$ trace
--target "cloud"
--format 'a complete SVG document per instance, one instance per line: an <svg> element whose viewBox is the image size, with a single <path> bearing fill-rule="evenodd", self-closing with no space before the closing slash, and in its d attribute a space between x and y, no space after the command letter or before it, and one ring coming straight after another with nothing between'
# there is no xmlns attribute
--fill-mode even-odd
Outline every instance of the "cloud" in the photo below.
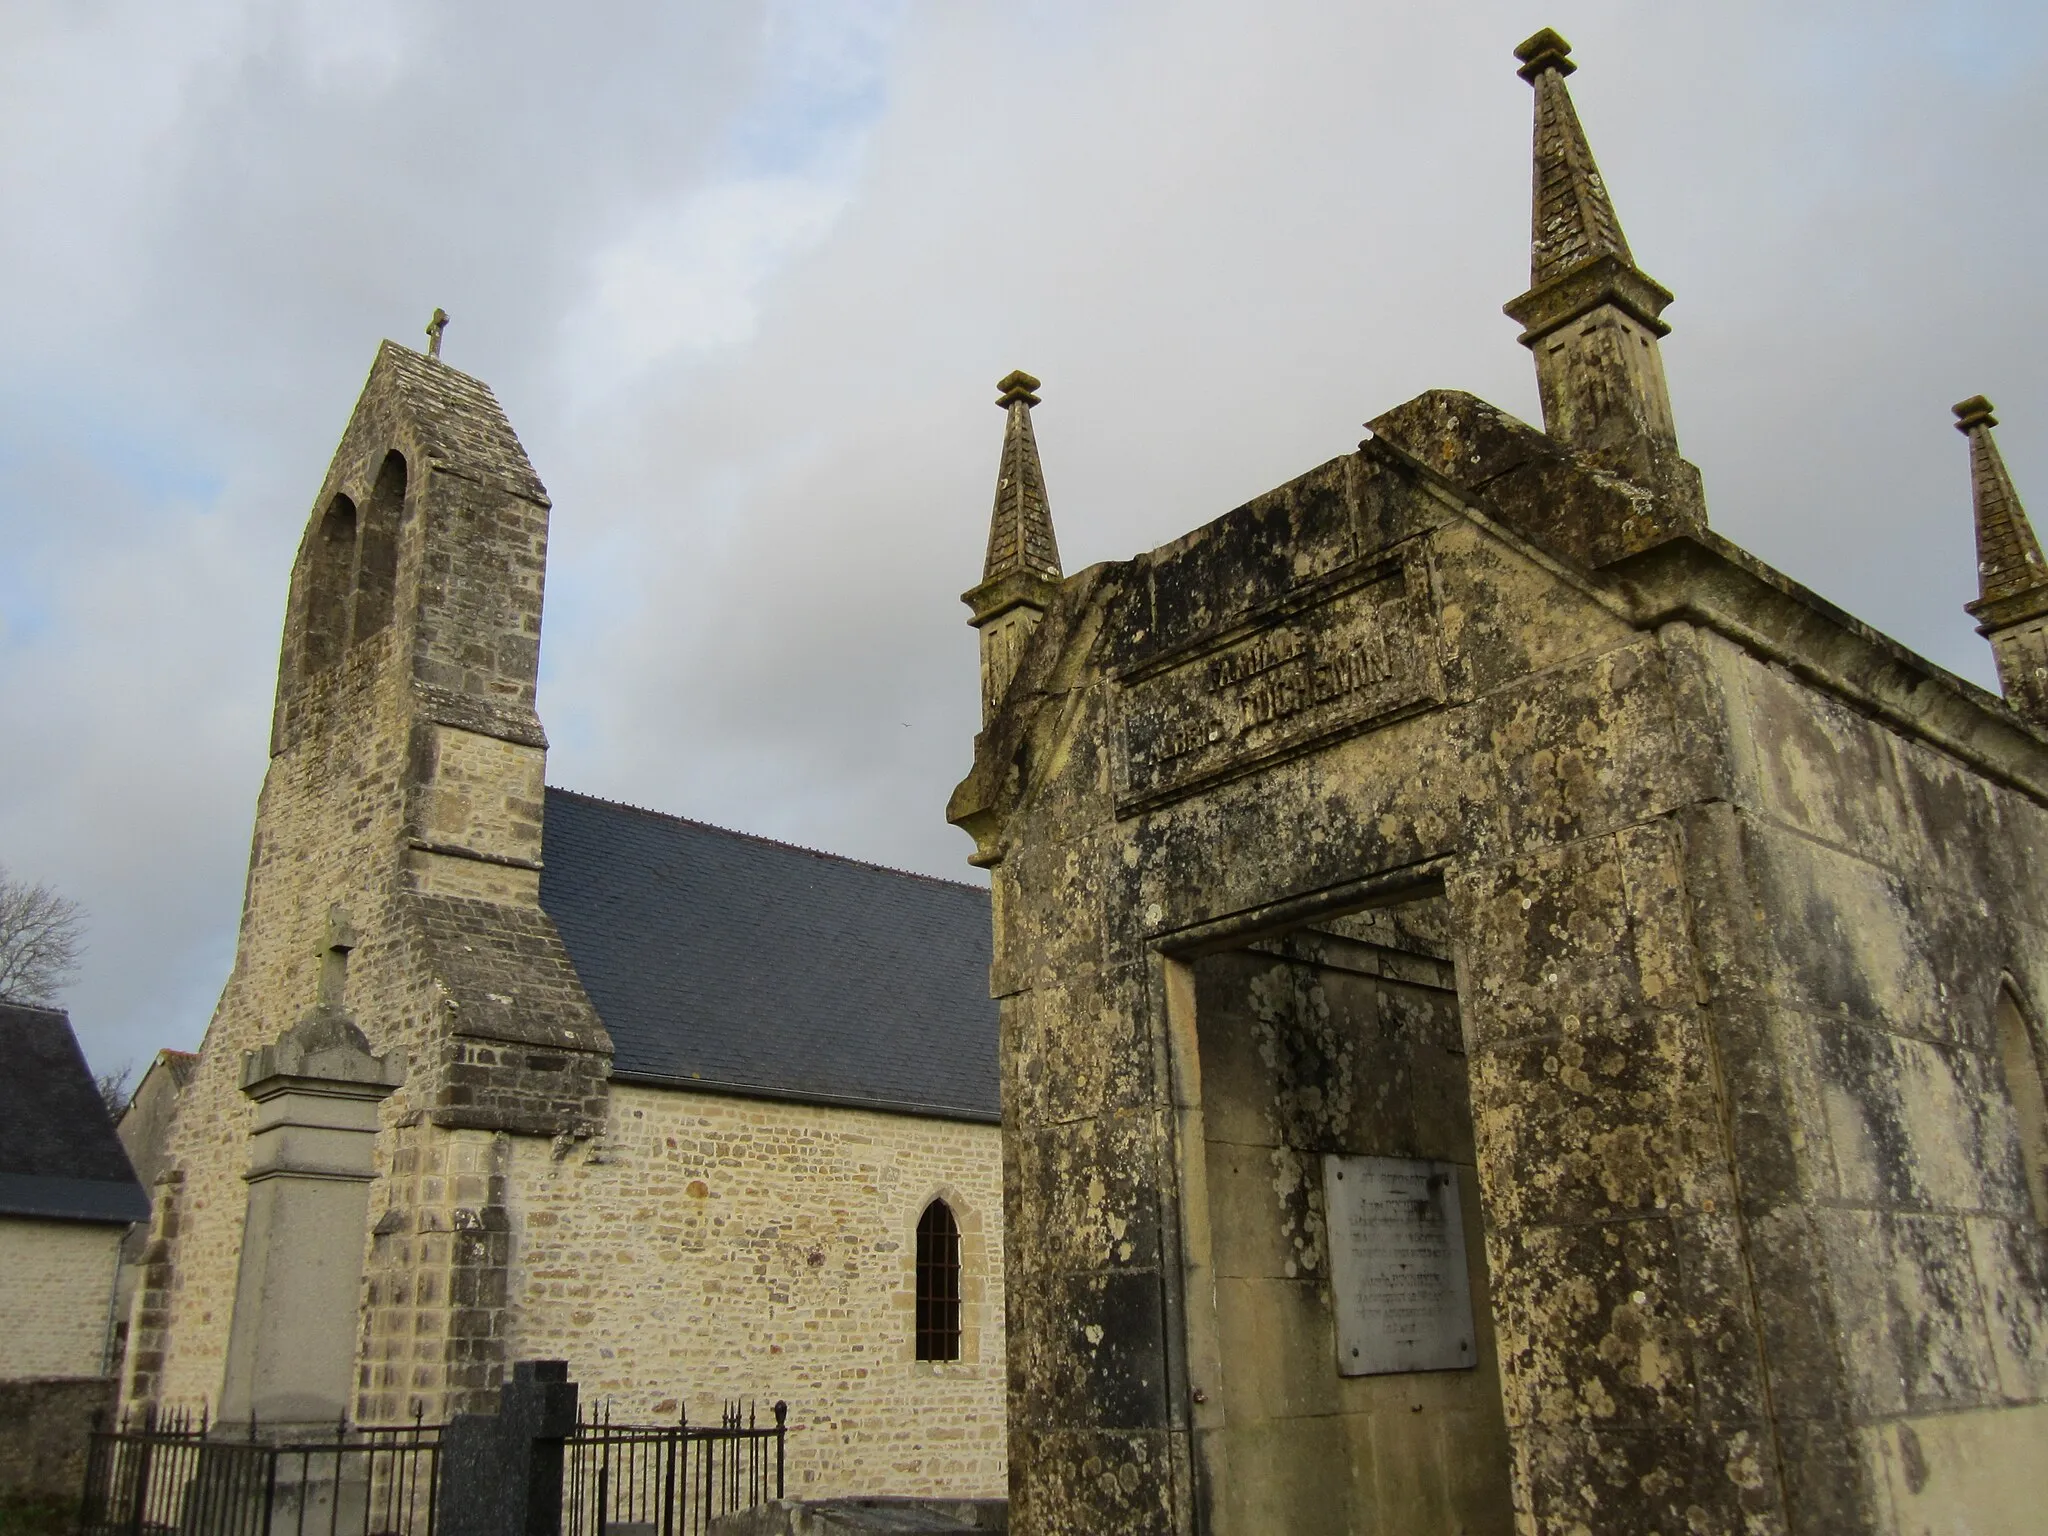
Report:
<svg viewBox="0 0 2048 1536"><path fill-rule="evenodd" d="M570 326L597 359L583 366L609 380L608 397L679 352L697 354L740 346L756 333L756 292L795 252L817 243L849 200L851 188L839 180L783 177L724 182L693 195L678 209L649 216L636 231L595 255L590 295Z"/></svg>
<svg viewBox="0 0 2048 1536"><path fill-rule="evenodd" d="M900 3L851 4L823 11L782 1L767 10L754 96L722 131L721 152L703 180L673 201L631 210L631 226L599 247L589 262L586 296L571 315L566 369L578 396L612 403L661 363L685 366L754 339L760 292L791 260L823 240L855 195L868 133L884 105L883 84L891 43L904 15Z"/></svg>
<svg viewBox="0 0 2048 1536"><path fill-rule="evenodd" d="M435 304L450 309L449 359L493 383L555 498L542 701L556 783L964 879L966 840L941 819L977 725L973 639L957 597L978 575L1000 430L993 380L1018 365L1048 381L1036 421L1068 568L1149 548L1352 446L1361 421L1429 386L1466 387L1533 417L1533 374L1498 306L1526 282L1529 104L1507 50L1546 21L1577 44L1576 96L1639 260L1678 294L1666 351L1681 432L1723 532L1937 660L1988 681L1988 656L1959 609L1973 582L1963 458L1946 406L1979 389L1997 399L2017 480L2048 499L2048 389L2032 348L2048 304L2031 273L2042 244L2048 22L2025 5L1553 6L1131 0L992 5L465 6L41 0L0 17L0 335L0 861L79 897L95 915L86 976L68 998L97 1062L196 1040L230 957L291 552L378 337L414 341Z"/></svg>

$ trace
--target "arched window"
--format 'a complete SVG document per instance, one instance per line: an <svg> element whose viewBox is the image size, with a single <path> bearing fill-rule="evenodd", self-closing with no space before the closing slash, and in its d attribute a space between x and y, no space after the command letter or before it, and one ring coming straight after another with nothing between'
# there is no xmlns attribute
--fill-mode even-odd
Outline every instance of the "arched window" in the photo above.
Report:
<svg viewBox="0 0 2048 1536"><path fill-rule="evenodd" d="M358 641L378 632L388 624L392 616L399 530L406 492L407 474L405 459L394 450L385 457L362 517L356 567L352 639Z"/></svg>
<svg viewBox="0 0 2048 1536"><path fill-rule="evenodd" d="M339 658L348 634L351 583L355 554L357 523L356 508L346 495L336 495L323 515L316 534L308 568L302 670L308 674L332 665Z"/></svg>
<svg viewBox="0 0 2048 1536"><path fill-rule="evenodd" d="M961 1271L959 1230L949 1206L941 1199L935 1199L926 1207L918 1223L915 1277L915 1359L922 1361L955 1361L961 1357Z"/></svg>
<svg viewBox="0 0 2048 1536"><path fill-rule="evenodd" d="M2027 1183L2037 1222L2048 1227L2048 1087L2044 1087L2043 1065L2039 1046L2010 986L2001 987L1996 1014L2001 1059L2008 1092L2013 1103Z"/></svg>

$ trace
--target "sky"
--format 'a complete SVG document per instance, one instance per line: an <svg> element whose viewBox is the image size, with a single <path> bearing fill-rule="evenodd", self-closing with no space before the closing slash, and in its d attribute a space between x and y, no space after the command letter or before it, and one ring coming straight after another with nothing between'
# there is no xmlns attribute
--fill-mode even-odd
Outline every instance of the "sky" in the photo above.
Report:
<svg viewBox="0 0 2048 1536"><path fill-rule="evenodd" d="M1035 420L1066 570L1149 549L1354 446L1364 421L1430 387L1462 387L1538 420L1532 365L1499 308L1527 283L1530 103L1510 50L1542 24L1572 40L1575 98L1640 265L1677 294L1665 356L1680 433L1720 532L1937 662L1991 686L1990 655L1960 606L1976 593L1965 458L1948 406L1988 393L2019 489L2047 514L2048 9L2037 2L1392 3L1381 0L598 0L582 7L517 0L0 0L0 865L76 899L89 914L83 970L63 997L96 1068L114 1071L199 1040L231 962L290 565L330 457L381 337L416 345L434 307L450 311L444 358L492 384L554 499L540 702L554 784L909 869L968 880L968 839L942 819L978 724L974 639L957 596L978 578L1002 425L993 384L1014 367L1045 380Z"/></svg>

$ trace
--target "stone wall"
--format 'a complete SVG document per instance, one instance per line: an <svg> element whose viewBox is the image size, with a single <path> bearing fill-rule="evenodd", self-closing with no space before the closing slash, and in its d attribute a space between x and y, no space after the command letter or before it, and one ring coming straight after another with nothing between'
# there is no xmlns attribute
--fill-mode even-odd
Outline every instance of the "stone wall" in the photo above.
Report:
<svg viewBox="0 0 2048 1536"><path fill-rule="evenodd" d="M613 1084L609 1121L594 1133L553 1139L439 1127L417 1118L381 1134L372 1186L356 1417L369 1424L436 1415L447 1394L490 1392L506 1359L566 1358L587 1405L610 1399L615 1418L714 1417L727 1399L790 1403L789 1487L793 1496L864 1494L999 1496L1006 1485L1000 1139L996 1126ZM962 1359L954 1364L913 1360L914 1226L933 1196L946 1199L961 1227L963 1272ZM221 1362L189 1354L163 1372L162 1401L216 1401ZM180 1274L185 1306L227 1314L233 1291L201 1296L204 1274ZM184 1185L168 1183L158 1195L185 1222Z"/></svg>
<svg viewBox="0 0 2048 1536"><path fill-rule="evenodd" d="M1728 804L1696 811L1687 830L1688 856L1705 878L1741 889L1705 936L1708 978L1743 1049L1729 1052L1745 1160L1745 1199L1784 1440L1796 1450L1792 1490L1803 1529L1848 1529L1874 1515L1882 1530L2024 1529L2025 1480L1999 1471L2048 1450L2048 1245L2028 1185L2008 1072L2028 1063L2000 1061L1999 1003L2012 998L2034 1035L2034 1072L2048 1066L2048 899L2036 872L2048 866L2048 815L2040 805L1715 635L1687 634L1706 706L1728 732Z"/></svg>
<svg viewBox="0 0 2048 1536"><path fill-rule="evenodd" d="M83 1492L91 1431L96 1422L111 1422L117 1382L110 1377L91 1376L0 1381L0 1497L45 1501L73 1511Z"/></svg>
<svg viewBox="0 0 2048 1536"><path fill-rule="evenodd" d="M81 1222L0 1217L0 1380L39 1377L97 1377L104 1371L117 1260L124 1227Z"/></svg>
<svg viewBox="0 0 2048 1536"><path fill-rule="evenodd" d="M505 1184L514 1258L509 1327L514 1356L567 1358L586 1404L611 1398L616 1418L712 1417L728 1397L790 1403L789 1494L804 1498L852 1494L999 1496L1005 1487L1004 1360L1000 1142L997 1127L618 1084L607 1134L565 1147L524 1139L509 1142ZM915 1223L934 1196L948 1201L962 1229L963 1355L957 1364L914 1361L912 1315Z"/></svg>

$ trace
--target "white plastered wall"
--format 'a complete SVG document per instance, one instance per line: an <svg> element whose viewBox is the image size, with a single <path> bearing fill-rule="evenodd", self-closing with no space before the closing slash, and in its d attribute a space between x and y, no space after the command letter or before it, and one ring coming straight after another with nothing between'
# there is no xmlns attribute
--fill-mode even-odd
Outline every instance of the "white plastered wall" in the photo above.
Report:
<svg viewBox="0 0 2048 1536"><path fill-rule="evenodd" d="M90 1377L102 1374L118 1249L125 1227L107 1224L0 1217L0 1379L43 1377Z"/></svg>

